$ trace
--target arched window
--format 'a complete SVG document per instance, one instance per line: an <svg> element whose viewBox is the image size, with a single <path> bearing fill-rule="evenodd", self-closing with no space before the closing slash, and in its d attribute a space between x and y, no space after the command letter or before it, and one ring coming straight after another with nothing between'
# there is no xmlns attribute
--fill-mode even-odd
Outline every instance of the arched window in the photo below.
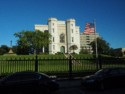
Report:
<svg viewBox="0 0 125 94"><path fill-rule="evenodd" d="M65 43L65 36L66 35L62 34L60 36L60 43Z"/></svg>

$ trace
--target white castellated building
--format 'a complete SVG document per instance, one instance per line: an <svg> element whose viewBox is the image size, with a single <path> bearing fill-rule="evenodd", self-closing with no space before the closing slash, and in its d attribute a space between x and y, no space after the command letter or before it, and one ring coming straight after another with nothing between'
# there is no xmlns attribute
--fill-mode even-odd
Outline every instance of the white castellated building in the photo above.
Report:
<svg viewBox="0 0 125 94"><path fill-rule="evenodd" d="M70 19L66 21L60 21L55 18L49 18L48 21L48 25L35 25L35 30L39 30L43 32L48 31L51 35L51 43L49 45L49 54L54 54L58 52L66 53L70 53L74 52L69 49L72 45L77 45L78 49L74 51L76 52L74 53L78 53L79 55L80 49L80 33L79 26L76 26L76 24L75 19Z"/></svg>

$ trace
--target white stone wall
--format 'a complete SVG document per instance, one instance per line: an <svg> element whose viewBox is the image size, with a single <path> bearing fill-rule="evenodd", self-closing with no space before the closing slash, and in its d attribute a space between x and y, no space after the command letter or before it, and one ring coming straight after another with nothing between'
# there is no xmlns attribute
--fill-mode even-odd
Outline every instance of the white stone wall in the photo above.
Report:
<svg viewBox="0 0 125 94"><path fill-rule="evenodd" d="M54 54L58 52L59 52L58 41L59 43L59 38L57 28L57 19L55 18L51 18L48 20L49 32L52 36L51 39L51 43L49 47L51 48L49 48L49 52L50 54Z"/></svg>
<svg viewBox="0 0 125 94"><path fill-rule="evenodd" d="M39 24L35 25L35 30L39 30L43 32L46 31L48 31L48 25L37 25Z"/></svg>
<svg viewBox="0 0 125 94"><path fill-rule="evenodd" d="M125 48L122 48L123 57L125 57Z"/></svg>
<svg viewBox="0 0 125 94"><path fill-rule="evenodd" d="M75 42L78 48L76 51L76 53L78 53L79 55L80 49L80 29L77 25L76 29L76 33Z"/></svg>
<svg viewBox="0 0 125 94"><path fill-rule="evenodd" d="M66 26L65 21L58 21L58 23L57 28L59 29L57 29L59 38L59 42L58 45L60 50L62 46L65 47L65 52L63 53L66 53L67 52L67 48L66 43L67 45L66 37L67 39L66 34ZM65 38L64 39L65 42L64 43L60 43L60 35L63 34L64 34ZM60 52L60 51L59 50L59 52Z"/></svg>
<svg viewBox="0 0 125 94"><path fill-rule="evenodd" d="M79 27L75 25L75 20L74 19L71 19L67 20L67 28L68 42L68 52L71 53L74 51L69 50L70 46L75 45L77 45L78 49L73 52L78 53L79 53L80 49L80 37L79 39L80 35L79 37L80 30L79 32Z"/></svg>
<svg viewBox="0 0 125 94"><path fill-rule="evenodd" d="M77 45L78 49L74 51L76 52L74 53L79 53L80 51L80 31L78 25L77 27L74 19L70 19L66 21L59 21L55 18L49 18L48 21L48 25L35 25L35 30L39 30L44 32L44 31L48 30L51 35L51 42L49 46L49 52L50 54L54 54L61 51L61 47L64 47L65 51L66 54L68 52L69 53L73 51L69 51L69 47L73 45ZM60 35L63 34L65 35L65 41L64 43L60 43Z"/></svg>
<svg viewBox="0 0 125 94"><path fill-rule="evenodd" d="M71 19L67 20L67 24L66 22L67 26L67 34L68 40L67 38L68 42L67 40L68 44L68 53L69 53L73 52L69 50L70 46L74 45L74 41L75 43L74 38L74 34L75 26L74 28L75 22L75 20L74 19Z"/></svg>

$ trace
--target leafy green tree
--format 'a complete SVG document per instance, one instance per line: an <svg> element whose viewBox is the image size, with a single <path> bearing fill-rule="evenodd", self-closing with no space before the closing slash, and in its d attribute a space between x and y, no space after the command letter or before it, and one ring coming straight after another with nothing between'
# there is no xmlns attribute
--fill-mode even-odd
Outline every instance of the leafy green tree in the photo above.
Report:
<svg viewBox="0 0 125 94"><path fill-rule="evenodd" d="M17 47L17 46L12 46L12 51L17 54L17 50L18 52Z"/></svg>
<svg viewBox="0 0 125 94"><path fill-rule="evenodd" d="M125 55L125 51L124 50L123 55Z"/></svg>
<svg viewBox="0 0 125 94"><path fill-rule="evenodd" d="M76 51L78 49L77 45L71 45L73 46L69 46L71 47L68 49L73 50L73 54L75 49Z"/></svg>
<svg viewBox="0 0 125 94"><path fill-rule="evenodd" d="M33 35L33 31L24 31L16 33L13 35L18 38L17 43L17 54L29 54L30 48L32 46L31 42Z"/></svg>
<svg viewBox="0 0 125 94"><path fill-rule="evenodd" d="M16 35L14 36L18 38L17 42L18 46L17 50L18 49L20 51L17 51L21 54L37 53L41 53L40 52L43 47L47 47L50 42L49 38L52 36L47 32L42 32L38 30L34 31L36 32L32 31L24 31L13 34ZM24 52L21 51L22 49L23 51Z"/></svg>
<svg viewBox="0 0 125 94"><path fill-rule="evenodd" d="M6 45L2 45L0 48L0 55L2 55L6 53L8 53L9 49L10 48Z"/></svg>
<svg viewBox="0 0 125 94"><path fill-rule="evenodd" d="M48 48L48 46L50 43L51 42L50 39L51 36L49 32L42 32L38 30L36 30L34 34L33 41L33 43L32 43L34 47L34 50L36 48L37 53L43 52L43 47L46 48Z"/></svg>
<svg viewBox="0 0 125 94"><path fill-rule="evenodd" d="M109 54L110 48L109 43L107 43L104 39L100 38L97 38L97 46L98 54ZM89 44L93 47L92 48L94 55L96 52L96 48L95 41L94 41Z"/></svg>
<svg viewBox="0 0 125 94"><path fill-rule="evenodd" d="M44 32L44 37L43 35L44 39L44 46L47 47L48 47L48 46L51 42L50 38L51 36L49 32Z"/></svg>
<svg viewBox="0 0 125 94"><path fill-rule="evenodd" d="M86 49L81 49L80 52L80 54L89 54L89 51Z"/></svg>
<svg viewBox="0 0 125 94"><path fill-rule="evenodd" d="M123 55L122 48L119 48L115 49L111 48L110 51L110 55L113 56L118 57L122 57Z"/></svg>

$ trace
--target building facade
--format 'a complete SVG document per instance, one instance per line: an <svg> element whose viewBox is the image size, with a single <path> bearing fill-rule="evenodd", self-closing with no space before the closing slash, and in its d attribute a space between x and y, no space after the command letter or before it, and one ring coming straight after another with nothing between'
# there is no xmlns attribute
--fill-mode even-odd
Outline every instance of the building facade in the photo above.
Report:
<svg viewBox="0 0 125 94"><path fill-rule="evenodd" d="M125 48L122 48L122 52L124 58L125 56Z"/></svg>
<svg viewBox="0 0 125 94"><path fill-rule="evenodd" d="M86 23L85 29L84 29L83 33L80 33L80 48L86 50L90 53L94 52L92 50L92 46L91 48L90 43L96 39L98 37L100 37L98 33L95 32L95 28L93 23Z"/></svg>
<svg viewBox="0 0 125 94"><path fill-rule="evenodd" d="M73 51L69 49L72 45L77 45L78 49L74 51L76 52L74 53L79 53L80 51L80 33L79 26L76 26L76 24L75 19L71 19L64 21L60 21L55 18L49 18L48 20L48 24L46 25L35 25L35 30L39 30L43 32L48 31L51 35L51 43L49 45L49 54L55 54L59 52L64 53L72 53Z"/></svg>

